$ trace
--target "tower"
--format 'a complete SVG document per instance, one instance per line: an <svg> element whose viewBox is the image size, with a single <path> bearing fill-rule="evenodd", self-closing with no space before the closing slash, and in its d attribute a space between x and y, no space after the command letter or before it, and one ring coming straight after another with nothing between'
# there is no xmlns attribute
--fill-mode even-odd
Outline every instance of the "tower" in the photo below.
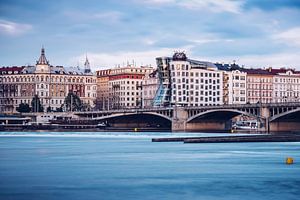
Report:
<svg viewBox="0 0 300 200"><path fill-rule="evenodd" d="M84 64L84 73L91 73L90 65L89 61L87 57L87 54L86 56L86 60Z"/></svg>
<svg viewBox="0 0 300 200"><path fill-rule="evenodd" d="M41 50L41 54L39 58L39 59L36 64L36 73L50 73L50 69L49 62L46 58L45 54L45 50L43 46Z"/></svg>

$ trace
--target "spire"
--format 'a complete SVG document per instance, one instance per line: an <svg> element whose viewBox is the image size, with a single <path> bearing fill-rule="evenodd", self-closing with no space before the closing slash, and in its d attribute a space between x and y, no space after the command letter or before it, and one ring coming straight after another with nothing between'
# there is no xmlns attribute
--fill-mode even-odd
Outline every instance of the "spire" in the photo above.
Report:
<svg viewBox="0 0 300 200"><path fill-rule="evenodd" d="M46 58L45 54L45 50L43 46L42 45L41 54L39 60L37 61L37 65L48 65L49 63Z"/></svg>
<svg viewBox="0 0 300 200"><path fill-rule="evenodd" d="M86 60L84 64L84 73L90 73L91 72L90 65L87 55L86 56Z"/></svg>

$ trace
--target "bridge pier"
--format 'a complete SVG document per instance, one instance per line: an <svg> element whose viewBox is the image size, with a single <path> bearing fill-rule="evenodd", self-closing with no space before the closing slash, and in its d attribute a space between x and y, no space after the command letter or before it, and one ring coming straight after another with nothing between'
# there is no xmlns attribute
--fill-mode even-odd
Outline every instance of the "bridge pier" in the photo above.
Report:
<svg viewBox="0 0 300 200"><path fill-rule="evenodd" d="M284 121L282 122L279 121L275 122L270 122L270 132L299 132L300 130L300 123L298 122L290 122Z"/></svg>
<svg viewBox="0 0 300 200"><path fill-rule="evenodd" d="M260 131L266 132L269 133L270 131L270 125L269 121L270 117L270 112L269 108L265 107L261 107L260 110L260 116L263 117L259 119L261 120L259 120L261 124L259 127Z"/></svg>
<svg viewBox="0 0 300 200"><path fill-rule="evenodd" d="M231 121L226 122L222 121L219 122L215 121L205 121L201 122L197 122L195 123L190 122L186 124L186 130L189 131L193 132L194 131L227 131L231 130Z"/></svg>
<svg viewBox="0 0 300 200"><path fill-rule="evenodd" d="M172 122L172 132L185 132L186 130L186 122L188 118L188 113L184 108L180 107L176 107L175 109L174 107L174 112Z"/></svg>

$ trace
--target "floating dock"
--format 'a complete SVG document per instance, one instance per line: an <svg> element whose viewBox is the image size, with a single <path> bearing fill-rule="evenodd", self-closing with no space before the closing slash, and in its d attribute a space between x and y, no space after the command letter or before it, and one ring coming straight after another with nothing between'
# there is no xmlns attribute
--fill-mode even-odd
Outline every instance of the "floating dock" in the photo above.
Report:
<svg viewBox="0 0 300 200"><path fill-rule="evenodd" d="M154 138L153 137L152 142L174 142L195 143L228 143L249 142L300 142L300 135L296 134L292 135L292 134L288 135L257 135L237 136L226 136L206 137L184 137L164 138Z"/></svg>

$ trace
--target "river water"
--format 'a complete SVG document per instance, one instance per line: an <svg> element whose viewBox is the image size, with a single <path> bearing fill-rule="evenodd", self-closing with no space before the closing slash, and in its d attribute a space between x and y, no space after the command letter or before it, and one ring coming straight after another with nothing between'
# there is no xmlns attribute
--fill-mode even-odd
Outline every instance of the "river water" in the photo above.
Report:
<svg viewBox="0 0 300 200"><path fill-rule="evenodd" d="M234 199L238 200L267 199L277 200L300 199L300 143L243 143L209 144L157 143L151 143L151 137L174 137L173 133L59 133L43 132L39 133L27 132L0 132L0 199L7 200L13 199L46 200L54 199L69 200L81 199L85 200L94 199L108 200L131 199L154 200L163 199L179 200L186 199L201 199L205 200L216 199ZM285 158L289 156L295 159L294 165L285 165ZM216 134L192 134L182 133L174 136L192 136L199 135L204 136Z"/></svg>

